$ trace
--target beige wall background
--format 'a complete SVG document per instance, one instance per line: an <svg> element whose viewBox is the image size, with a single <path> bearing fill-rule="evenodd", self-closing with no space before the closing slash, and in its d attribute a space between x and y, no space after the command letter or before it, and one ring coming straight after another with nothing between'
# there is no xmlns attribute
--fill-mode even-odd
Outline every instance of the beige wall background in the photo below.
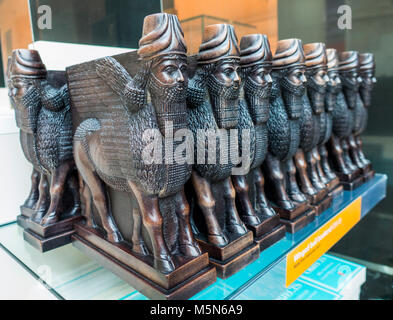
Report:
<svg viewBox="0 0 393 320"><path fill-rule="evenodd" d="M28 0L0 0L0 37L2 52L2 60L4 68L4 72L6 72L7 59L14 49L19 48L27 48L28 44L32 42L32 36L28 6Z"/></svg>

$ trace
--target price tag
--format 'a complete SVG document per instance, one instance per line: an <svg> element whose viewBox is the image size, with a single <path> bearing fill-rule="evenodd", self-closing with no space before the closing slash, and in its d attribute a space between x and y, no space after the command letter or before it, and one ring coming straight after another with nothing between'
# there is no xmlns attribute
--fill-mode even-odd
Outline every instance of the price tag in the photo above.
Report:
<svg viewBox="0 0 393 320"><path fill-rule="evenodd" d="M361 218L361 197L359 197L350 204L334 217L317 230L302 242L289 253L286 258L286 288L292 283L318 259L349 231Z"/></svg>

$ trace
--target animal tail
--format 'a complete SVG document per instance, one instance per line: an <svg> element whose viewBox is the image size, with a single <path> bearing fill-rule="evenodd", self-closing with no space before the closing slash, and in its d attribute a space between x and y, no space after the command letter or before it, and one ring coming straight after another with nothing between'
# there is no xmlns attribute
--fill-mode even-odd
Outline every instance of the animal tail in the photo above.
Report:
<svg viewBox="0 0 393 320"><path fill-rule="evenodd" d="M99 120L94 118L89 118L80 123L80 124L77 128L74 135L74 140L83 142L86 141L86 135L93 132L97 131L101 129L101 125Z"/></svg>

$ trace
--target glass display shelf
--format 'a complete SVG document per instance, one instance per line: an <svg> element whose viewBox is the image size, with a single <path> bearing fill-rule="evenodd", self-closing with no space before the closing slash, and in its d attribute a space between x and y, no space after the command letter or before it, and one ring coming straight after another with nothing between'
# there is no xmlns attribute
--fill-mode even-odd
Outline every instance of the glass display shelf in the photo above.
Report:
<svg viewBox="0 0 393 320"><path fill-rule="evenodd" d="M48 287L58 298L69 299L116 299L139 300L148 299L128 284L115 275L84 255L70 244L45 253L40 253L23 240L23 230L13 221L12 223L0 226L0 246L19 262L29 272ZM332 206L304 228L293 234L286 233L285 237L261 253L258 259L232 276L225 280L217 278L216 282L191 298L193 300L253 299L276 299L286 290L286 258L289 252L326 224L349 205L361 197L361 219L365 216L372 208L386 196L387 176L382 174L376 174L374 178L353 191L344 191L342 196L334 199Z"/></svg>

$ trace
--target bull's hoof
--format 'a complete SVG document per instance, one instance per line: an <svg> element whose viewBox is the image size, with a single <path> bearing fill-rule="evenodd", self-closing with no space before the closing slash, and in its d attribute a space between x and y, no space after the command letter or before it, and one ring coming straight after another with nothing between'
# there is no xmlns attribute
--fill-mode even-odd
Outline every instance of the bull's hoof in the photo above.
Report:
<svg viewBox="0 0 393 320"><path fill-rule="evenodd" d="M228 240L226 236L223 234L219 235L213 234L208 234L207 238L209 243L220 247L224 246L228 244Z"/></svg>
<svg viewBox="0 0 393 320"><path fill-rule="evenodd" d="M58 222L59 219L57 214L55 213L50 213L46 215L45 216L41 221L41 225L45 226L50 225L54 223Z"/></svg>
<svg viewBox="0 0 393 320"><path fill-rule="evenodd" d="M303 203L307 202L307 199L305 195L299 192L294 193L290 194L289 193L289 197L294 201L298 203Z"/></svg>
<svg viewBox="0 0 393 320"><path fill-rule="evenodd" d="M169 273L175 270L175 266L170 256L161 256L159 257L154 257L154 268L165 274L168 273Z"/></svg>
<svg viewBox="0 0 393 320"><path fill-rule="evenodd" d="M144 242L140 241L142 242L137 243L133 243L132 250L136 253L140 255L146 256L150 253L149 252Z"/></svg>
<svg viewBox="0 0 393 320"><path fill-rule="evenodd" d="M285 210L290 211L294 210L296 208L294 204L291 200L281 200L277 201L278 208L279 207Z"/></svg>
<svg viewBox="0 0 393 320"><path fill-rule="evenodd" d="M271 217L276 215L276 213L272 207L268 206L260 206L260 208L259 212L262 216L263 217Z"/></svg>
<svg viewBox="0 0 393 320"><path fill-rule="evenodd" d="M201 251L198 245L197 244L183 243L181 244L179 244L179 250L184 256L189 257L197 257L201 255Z"/></svg>
<svg viewBox="0 0 393 320"><path fill-rule="evenodd" d="M241 219L246 225L251 226L255 226L260 224L261 222L261 221L258 216L254 215L241 215Z"/></svg>
<svg viewBox="0 0 393 320"><path fill-rule="evenodd" d="M235 234L239 236L246 234L248 231L244 224L240 224L235 222L227 225L227 230L231 233Z"/></svg>
<svg viewBox="0 0 393 320"><path fill-rule="evenodd" d="M114 232L107 233L107 240L112 243L117 243L123 241L123 238L120 232L118 231L112 231Z"/></svg>

